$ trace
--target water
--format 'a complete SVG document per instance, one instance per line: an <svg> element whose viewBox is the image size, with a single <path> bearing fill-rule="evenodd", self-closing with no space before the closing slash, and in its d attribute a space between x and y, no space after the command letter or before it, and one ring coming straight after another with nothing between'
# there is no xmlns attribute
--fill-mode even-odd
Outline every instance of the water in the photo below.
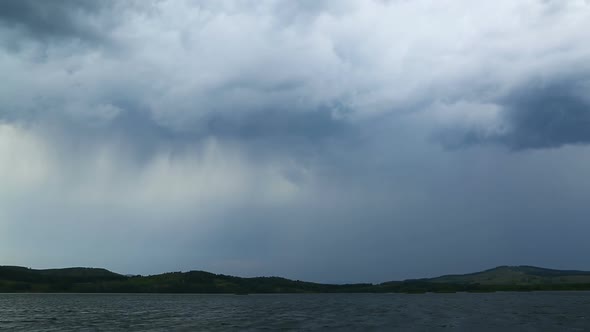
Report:
<svg viewBox="0 0 590 332"><path fill-rule="evenodd" d="M179 295L145 294L0 294L0 331L189 331L262 330L356 330L360 331L403 330L431 331L436 330L483 331L590 331L590 292L535 292L531 293L445 294L318 294L290 295Z"/></svg>

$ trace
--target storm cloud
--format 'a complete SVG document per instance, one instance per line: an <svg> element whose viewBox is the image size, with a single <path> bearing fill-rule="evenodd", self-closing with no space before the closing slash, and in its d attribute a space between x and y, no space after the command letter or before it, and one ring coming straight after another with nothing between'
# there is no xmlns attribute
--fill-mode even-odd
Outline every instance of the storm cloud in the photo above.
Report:
<svg viewBox="0 0 590 332"><path fill-rule="evenodd" d="M3 1L0 5L0 190L0 263L40 267L74 265L107 267L123 273L153 273L171 270L202 269L237 275L276 275L318 281L376 281L470 271L502 264L533 264L574 269L590 269L583 257L571 253L590 249L582 234L590 230L586 224L590 136L590 45L586 42L590 19L589 1L499 1L484 4L467 1L56 1Z"/></svg>
<svg viewBox="0 0 590 332"><path fill-rule="evenodd" d="M5 32L3 36L3 44L6 49L20 49L30 42L45 44L58 42L67 43L83 43L89 45L103 44L107 42L109 32L119 23L117 19L120 15L116 12L124 10L131 2L126 5L108 0L99 2L89 1L75 1L61 0L53 2L24 1L8 0L0 3L0 24Z"/></svg>
<svg viewBox="0 0 590 332"><path fill-rule="evenodd" d="M574 78L568 78L571 82L555 82L531 84L522 91L517 91L508 97L505 105L507 121L512 128L511 133L499 138L503 142L515 148L536 148L557 147L567 144L586 144L590 142L590 136L588 130L590 123L590 101L588 97L590 82L586 77L579 81Z"/></svg>
<svg viewBox="0 0 590 332"><path fill-rule="evenodd" d="M556 148L570 144L578 145L590 143L590 134L588 130L590 123L590 103L589 94L590 82L587 75L577 73L570 76L545 79L536 79L516 88L500 98L493 104L498 110L495 126L497 130L488 131L477 128L468 128L463 131L449 128L439 136L443 141L452 147L467 146L475 144L499 144L514 150Z"/></svg>

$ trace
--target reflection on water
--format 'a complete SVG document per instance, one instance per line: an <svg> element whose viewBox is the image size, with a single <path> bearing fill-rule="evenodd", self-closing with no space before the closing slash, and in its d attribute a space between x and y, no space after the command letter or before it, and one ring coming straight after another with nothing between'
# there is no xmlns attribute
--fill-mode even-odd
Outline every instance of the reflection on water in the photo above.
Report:
<svg viewBox="0 0 590 332"><path fill-rule="evenodd" d="M504 330L525 331L590 331L590 292L534 292L530 293L450 294L313 294L291 295L184 295L136 294L0 294L0 330L13 331L110 331L227 330L414 330L424 331L439 330L494 331Z"/></svg>

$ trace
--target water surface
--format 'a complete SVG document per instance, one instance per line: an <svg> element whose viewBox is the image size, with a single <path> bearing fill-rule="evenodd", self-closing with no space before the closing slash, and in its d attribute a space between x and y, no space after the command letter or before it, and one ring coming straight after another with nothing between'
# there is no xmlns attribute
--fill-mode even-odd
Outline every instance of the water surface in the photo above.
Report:
<svg viewBox="0 0 590 332"><path fill-rule="evenodd" d="M356 330L360 331L403 330L430 331L434 330L481 331L590 331L590 292L534 292L530 293L493 293L479 294L467 293L445 294L324 294L280 295L175 295L153 294L0 294L0 331L176 331L274 330Z"/></svg>

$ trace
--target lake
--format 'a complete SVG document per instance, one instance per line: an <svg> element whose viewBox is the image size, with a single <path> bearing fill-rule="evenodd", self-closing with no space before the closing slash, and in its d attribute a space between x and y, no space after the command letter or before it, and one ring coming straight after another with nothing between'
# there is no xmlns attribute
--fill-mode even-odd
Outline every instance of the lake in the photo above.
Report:
<svg viewBox="0 0 590 332"><path fill-rule="evenodd" d="M435 330L479 331L590 331L590 292L553 292L503 293L410 294L319 294L283 295L191 295L145 294L0 294L0 330L13 331L176 331L275 330L357 330L361 331L402 330L430 331Z"/></svg>

